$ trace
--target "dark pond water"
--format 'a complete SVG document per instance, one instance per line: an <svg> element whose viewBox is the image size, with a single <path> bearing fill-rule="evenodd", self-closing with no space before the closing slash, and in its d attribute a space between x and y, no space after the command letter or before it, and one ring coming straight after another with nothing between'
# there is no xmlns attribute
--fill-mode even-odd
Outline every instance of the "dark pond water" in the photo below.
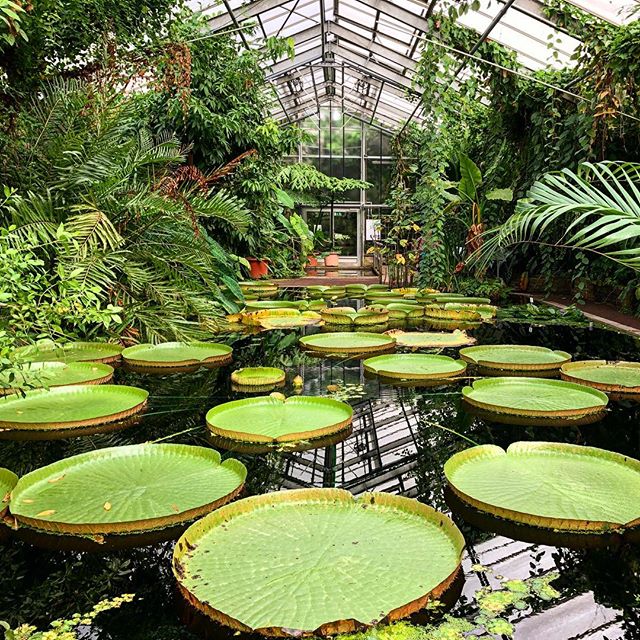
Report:
<svg viewBox="0 0 640 640"><path fill-rule="evenodd" d="M580 428L537 428L493 425L465 413L460 406L460 386L431 389L395 388L365 378L360 361L323 360L303 355L296 346L300 331L274 331L252 336L229 336L225 341L234 345L235 363L225 368L164 376L153 376L117 371L117 380L149 389L152 404L140 424L122 432L50 442L0 442L1 464L21 474L64 457L98 448L156 440L206 445L203 414L212 406L241 396L230 389L229 374L237 366L266 365L285 367L290 379L298 372L304 377L304 394L325 394L327 385L338 384L355 411L353 435L337 446L301 453L239 456L248 467L248 493L259 493L283 488L337 486L356 492L377 489L415 497L439 509L449 511L443 497L444 478L441 467L450 455L469 446L465 437L479 443L495 443L504 447L516 440L551 440L598 446L640 458L640 405L614 402L603 422ZM87 637L103 640L171 640L196 637L179 622L170 565L172 543L101 555L39 550L14 540L3 545L0 578L0 618L15 624L27 621L45 628L51 619L90 609L100 599L133 592L139 597L134 603L99 617L99 626L83 630ZM480 586L494 582L497 576L524 578L559 570L560 600L517 613L517 639L640 639L640 548L627 546L616 550L575 550L522 542L484 532L458 520L467 542L465 565L467 580L456 610L466 615L474 614L468 599ZM474 333L480 343L512 343L545 345L569 351L576 358L638 359L638 343L631 337L603 329L499 323L480 327ZM470 573L472 563L490 567L492 572Z"/></svg>

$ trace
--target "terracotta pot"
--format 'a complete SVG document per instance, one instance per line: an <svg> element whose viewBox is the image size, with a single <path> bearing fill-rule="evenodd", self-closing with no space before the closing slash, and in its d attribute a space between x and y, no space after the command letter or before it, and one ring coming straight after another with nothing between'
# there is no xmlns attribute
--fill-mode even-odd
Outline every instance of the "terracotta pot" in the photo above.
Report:
<svg viewBox="0 0 640 640"><path fill-rule="evenodd" d="M268 260L264 259L260 259L252 257L246 257L250 265L250 272L251 278L255 280L267 276L268 272Z"/></svg>
<svg viewBox="0 0 640 640"><path fill-rule="evenodd" d="M312 254L307 256L307 260L306 271L307 275L314 276L319 274L317 269L318 265L318 260L316 256Z"/></svg>
<svg viewBox="0 0 640 640"><path fill-rule="evenodd" d="M339 257L337 253L333 252L324 257L324 265L327 267L338 267L339 265Z"/></svg>

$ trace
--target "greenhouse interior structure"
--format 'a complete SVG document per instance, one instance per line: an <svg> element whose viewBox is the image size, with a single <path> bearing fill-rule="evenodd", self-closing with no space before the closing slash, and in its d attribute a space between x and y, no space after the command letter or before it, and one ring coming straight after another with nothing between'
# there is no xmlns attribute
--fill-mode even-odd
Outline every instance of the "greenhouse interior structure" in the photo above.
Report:
<svg viewBox="0 0 640 640"><path fill-rule="evenodd" d="M0 525L0 636L8 640L165 640L292 638L355 640L640 640L640 0L0 0Z"/></svg>

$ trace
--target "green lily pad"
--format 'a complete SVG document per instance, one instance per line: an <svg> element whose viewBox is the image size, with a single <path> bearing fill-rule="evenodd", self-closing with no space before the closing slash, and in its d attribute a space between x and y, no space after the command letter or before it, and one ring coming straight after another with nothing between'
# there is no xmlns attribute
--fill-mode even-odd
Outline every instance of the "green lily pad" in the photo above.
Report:
<svg viewBox="0 0 640 640"><path fill-rule="evenodd" d="M389 317L402 319L403 318L410 318L412 319L424 317L424 307L416 304L416 305L405 302L393 302L386 305L389 315Z"/></svg>
<svg viewBox="0 0 640 640"><path fill-rule="evenodd" d="M446 356L426 354L408 354L390 354L377 356L368 359L363 362L366 371L388 378L395 378L409 380L422 380L443 379L463 375L466 370L466 363Z"/></svg>
<svg viewBox="0 0 640 640"><path fill-rule="evenodd" d="M214 436L234 442L256 445L280 446L304 441L310 443L309 448L313 448L313 441L350 430L353 412L349 404L333 399L317 397L293 396L284 400L270 395L227 402L210 409L206 416L207 426Z"/></svg>
<svg viewBox="0 0 640 640"><path fill-rule="evenodd" d="M67 363L54 361L45 361L41 362L25 363L16 374L14 379L10 381L7 373L0 374L0 394L13 392L17 388L27 385L33 388L42 387L54 387L81 384L103 384L109 382L113 376L113 367L106 364L94 362L71 362Z"/></svg>
<svg viewBox="0 0 640 640"><path fill-rule="evenodd" d="M384 309L365 307L357 311L351 307L335 307L323 309L320 314L327 324L361 325L359 326L383 324L388 321L389 315L388 311Z"/></svg>
<svg viewBox="0 0 640 640"><path fill-rule="evenodd" d="M205 365L224 364L231 360L232 348L223 344L203 342L169 342L158 344L141 344L126 348L121 354L126 363L134 366L167 368L201 364Z"/></svg>
<svg viewBox="0 0 640 640"><path fill-rule="evenodd" d="M249 367L247 368L242 368L232 372L231 379L233 383L242 386L257 386L259 387L279 384L285 381L285 372L281 369L273 367Z"/></svg>
<svg viewBox="0 0 640 640"><path fill-rule="evenodd" d="M394 330L387 333L396 340L398 346L416 349L417 348L433 348L456 347L475 343L475 338L471 337L464 331L456 330L452 332L407 332L400 330Z"/></svg>
<svg viewBox="0 0 640 640"><path fill-rule="evenodd" d="M24 396L12 395L0 399L0 437L13 437L25 432L71 431L80 427L95 426L122 420L143 410L147 402L148 392L132 386L106 385L81 385L57 387L48 390L42 389L25 391Z"/></svg>
<svg viewBox="0 0 640 640"><path fill-rule="evenodd" d="M64 362L93 362L112 363L120 359L123 348L119 345L103 342L73 342L58 346L50 341L45 341L36 345L30 345L16 349L14 353L16 360L27 362L57 361Z"/></svg>
<svg viewBox="0 0 640 640"><path fill-rule="evenodd" d="M492 304L490 298L476 297L469 297L458 294L433 294L427 297L439 304L455 303L457 304L488 305Z"/></svg>
<svg viewBox="0 0 640 640"><path fill-rule="evenodd" d="M487 370L491 369L509 371L534 371L559 370L562 365L571 360L571 355L565 352L542 347L523 345L478 345L460 350L460 356L467 362L478 365Z"/></svg>
<svg viewBox="0 0 640 640"><path fill-rule="evenodd" d="M185 524L208 513L229 501L239 493L246 477L246 468L237 460L229 459L222 462L218 452L209 448L175 444L148 444L142 444L101 449L66 458L21 477L13 491L10 507L11 513L21 525L56 534L83 535L128 534Z"/></svg>
<svg viewBox="0 0 640 640"><path fill-rule="evenodd" d="M211 618L240 631L292 637L334 634L404 617L424 607L429 599L440 597L451 585L459 571L464 542L462 535L448 517L417 501L385 493L365 493L358 497L339 489L303 489L255 496L227 506L192 525L179 540L174 550L173 570L181 591L188 601Z"/></svg>
<svg viewBox="0 0 640 640"><path fill-rule="evenodd" d="M18 481L18 476L10 470L4 468L0 468L0 517L4 516L9 504L10 499L10 495L15 486Z"/></svg>
<svg viewBox="0 0 640 640"><path fill-rule="evenodd" d="M489 320L495 317L498 309L496 306L484 304L454 303L446 303L443 308L447 310L469 311L476 312L481 316L483 320Z"/></svg>
<svg viewBox="0 0 640 640"><path fill-rule="evenodd" d="M640 526L640 462L626 456L596 448L560 443L538 442L516 442L506 450L494 445L484 445L470 448L451 457L445 464L444 471L450 487L461 500L479 510L520 523L557 530L593 532Z"/></svg>
<svg viewBox="0 0 640 640"><path fill-rule="evenodd" d="M608 402L607 396L598 390L565 381L523 377L524 378L498 377L477 380L470 386L463 388L463 398L472 406L498 414L509 414L517 416L527 416L553 418L578 418L593 414L602 414Z"/></svg>
<svg viewBox="0 0 640 640"><path fill-rule="evenodd" d="M253 311L265 309L299 309L301 306L301 302L303 302L302 306L306 306L306 301L275 300L264 300L260 301L251 301L246 303L246 311Z"/></svg>
<svg viewBox="0 0 640 640"><path fill-rule="evenodd" d="M586 385L606 392L627 395L640 395L640 363L619 361L591 360L593 361L578 361L563 364L560 371L562 379Z"/></svg>
<svg viewBox="0 0 640 640"><path fill-rule="evenodd" d="M353 333L349 332L332 332L334 333L318 334L302 337L299 342L303 347L309 350L324 353L360 354L393 349L395 345L395 341L392 337L380 334L364 332Z"/></svg>
<svg viewBox="0 0 640 640"><path fill-rule="evenodd" d="M424 309L424 314L428 321L432 319L437 320L465 322L476 322L480 323L482 321L482 317L480 313L471 309L465 309L461 308L457 309L447 309L431 305L426 305Z"/></svg>

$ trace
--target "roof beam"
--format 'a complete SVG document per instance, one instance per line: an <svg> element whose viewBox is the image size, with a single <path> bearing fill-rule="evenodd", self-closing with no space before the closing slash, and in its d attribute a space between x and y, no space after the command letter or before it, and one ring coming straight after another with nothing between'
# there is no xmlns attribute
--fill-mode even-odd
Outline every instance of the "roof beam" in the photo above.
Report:
<svg viewBox="0 0 640 640"><path fill-rule="evenodd" d="M281 6L283 0L255 0L239 7L235 11L235 17L238 22L257 17L259 14ZM233 25L233 18L227 13L214 17L209 22L209 27L212 32L216 32L229 27Z"/></svg>
<svg viewBox="0 0 640 640"><path fill-rule="evenodd" d="M367 38L354 32L353 30L331 21L328 24L328 33L332 34L339 38L379 56L394 63L404 67L411 72L415 72L417 64L415 60L405 55L378 43L373 42Z"/></svg>
<svg viewBox="0 0 640 640"><path fill-rule="evenodd" d="M357 0L361 3L376 11L380 12L422 32L427 32L429 28L429 22L418 14L404 8L400 5L388 0Z"/></svg>

